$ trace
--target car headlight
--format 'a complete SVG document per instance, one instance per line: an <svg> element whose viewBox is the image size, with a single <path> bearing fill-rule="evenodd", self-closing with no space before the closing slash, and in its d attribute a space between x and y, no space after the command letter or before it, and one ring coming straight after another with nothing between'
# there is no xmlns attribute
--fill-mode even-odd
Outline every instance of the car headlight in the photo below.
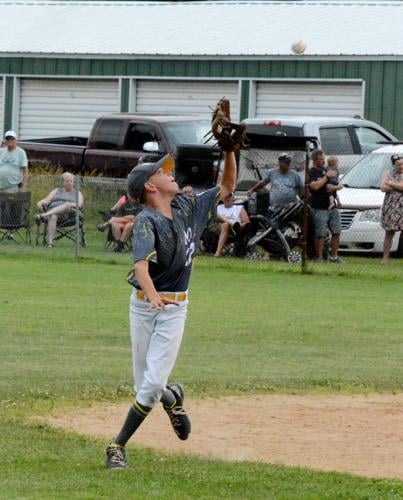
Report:
<svg viewBox="0 0 403 500"><path fill-rule="evenodd" d="M378 223L382 222L381 221L381 209L369 209L371 210L366 210L361 212L360 214L359 221Z"/></svg>

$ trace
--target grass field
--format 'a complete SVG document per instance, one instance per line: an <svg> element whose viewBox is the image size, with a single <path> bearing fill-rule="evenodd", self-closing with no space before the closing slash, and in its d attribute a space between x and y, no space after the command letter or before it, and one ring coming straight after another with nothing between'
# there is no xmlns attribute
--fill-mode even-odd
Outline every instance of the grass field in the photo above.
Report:
<svg viewBox="0 0 403 500"><path fill-rule="evenodd" d="M131 459L132 468L116 476L103 468L103 450L105 443L52 429L28 418L64 406L82 406L98 400L110 401L130 397L132 384L127 309L130 290L124 279L130 265L130 256L85 258L77 262L58 253L30 252L20 254L7 248L0 254L1 292L0 339L0 395L1 413L0 456L1 498L134 498L159 496L167 498L403 498L403 482L374 480L345 475L250 463L232 464L184 456L170 457L140 448ZM196 263L191 290L191 302L185 338L173 378L183 381L191 397L278 392L338 392L403 391L402 280L299 274L261 269L223 260L217 263L205 259Z"/></svg>

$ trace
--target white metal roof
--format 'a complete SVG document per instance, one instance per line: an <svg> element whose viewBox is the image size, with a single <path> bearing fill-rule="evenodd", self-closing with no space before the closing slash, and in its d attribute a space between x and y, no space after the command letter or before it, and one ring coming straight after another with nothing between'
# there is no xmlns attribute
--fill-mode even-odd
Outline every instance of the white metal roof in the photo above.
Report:
<svg viewBox="0 0 403 500"><path fill-rule="evenodd" d="M363 57L367 56L400 58L403 54L403 2L359 1L339 2L335 1L263 2L256 1L152 3L141 2L20 1L0 0L1 18L0 43L0 54L86 55L90 56L155 57L269 57ZM291 42L300 37L307 42L307 50L303 56L294 56L291 51Z"/></svg>

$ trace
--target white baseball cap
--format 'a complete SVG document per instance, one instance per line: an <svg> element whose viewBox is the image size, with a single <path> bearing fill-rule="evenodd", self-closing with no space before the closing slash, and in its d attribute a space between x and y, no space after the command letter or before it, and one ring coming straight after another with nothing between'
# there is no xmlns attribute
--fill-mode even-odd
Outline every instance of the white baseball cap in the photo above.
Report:
<svg viewBox="0 0 403 500"><path fill-rule="evenodd" d="M12 138L17 139L16 131L15 133L13 130L8 130L10 131L7 131L4 135L5 138L10 137L14 137Z"/></svg>

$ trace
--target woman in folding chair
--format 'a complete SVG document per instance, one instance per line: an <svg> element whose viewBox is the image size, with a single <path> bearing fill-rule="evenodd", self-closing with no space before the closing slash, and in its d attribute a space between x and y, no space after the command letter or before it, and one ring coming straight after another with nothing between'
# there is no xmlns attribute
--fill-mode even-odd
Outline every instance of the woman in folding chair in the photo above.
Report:
<svg viewBox="0 0 403 500"><path fill-rule="evenodd" d="M53 243L56 233L57 225L62 219L66 220L75 216L77 191L74 187L74 175L68 172L62 173L63 187L54 189L43 199L37 203L37 207L42 213L36 214L35 219L38 225L42 222L47 223L47 244L49 248L53 247ZM81 192L78 192L78 209L82 211L83 203L83 196Z"/></svg>

